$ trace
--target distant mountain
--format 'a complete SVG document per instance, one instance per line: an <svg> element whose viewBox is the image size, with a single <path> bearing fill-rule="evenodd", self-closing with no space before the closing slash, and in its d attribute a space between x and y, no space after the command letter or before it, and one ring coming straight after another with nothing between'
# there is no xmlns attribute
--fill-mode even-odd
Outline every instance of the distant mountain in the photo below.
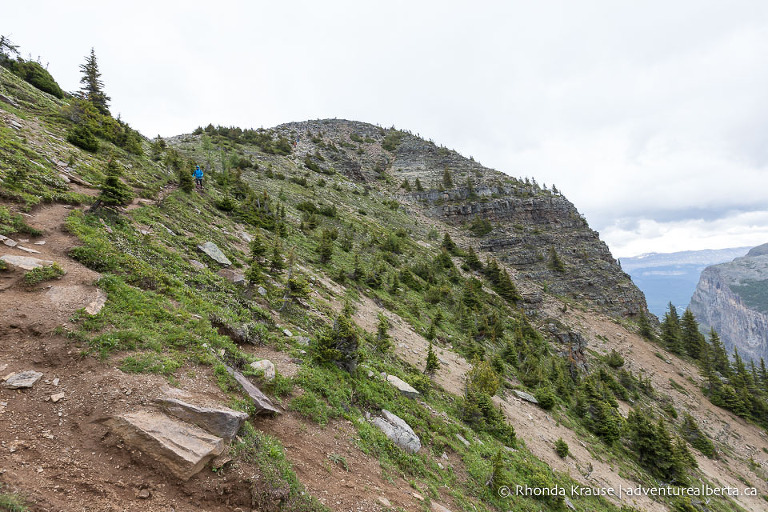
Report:
<svg viewBox="0 0 768 512"><path fill-rule="evenodd" d="M691 300L690 307L702 327L706 329L713 328L718 332L726 348L730 353L735 347L743 357L757 361L761 358L768 358L768 243L751 249L746 256L737 258L730 262L709 267L704 270Z"/></svg>
<svg viewBox="0 0 768 512"><path fill-rule="evenodd" d="M649 253L634 257L620 259L623 270L629 274L634 282L645 294L649 311L661 318L666 310L670 301L682 312L688 305L703 270L708 266L731 261L735 258L745 255L751 247L741 247L716 250L686 251L671 253Z"/></svg>

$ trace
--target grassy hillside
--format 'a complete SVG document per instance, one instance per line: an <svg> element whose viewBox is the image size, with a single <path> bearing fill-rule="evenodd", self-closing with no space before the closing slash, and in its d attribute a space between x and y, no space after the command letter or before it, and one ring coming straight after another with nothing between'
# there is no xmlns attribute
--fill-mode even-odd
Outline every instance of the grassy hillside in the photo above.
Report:
<svg viewBox="0 0 768 512"><path fill-rule="evenodd" d="M569 502L579 510L631 510L629 501L589 495L563 496L520 495L515 488L601 488L607 480L592 478L593 464L603 463L628 485L689 487L713 479L696 462L727 448L710 439L640 367L629 368L621 354L589 346L598 336L572 324L565 311L594 314L595 300L580 302L570 287L557 285L560 273L583 257L558 246L565 263L547 246L533 248L543 254L523 273L495 258L474 234L484 232L483 222L463 226L434 214L435 200L408 195L403 182L437 193L470 188L464 175L444 179L410 170L398 175L398 146L413 136L397 130L328 121L326 132L301 131L289 125L270 130L205 129L166 140L138 138L128 125L70 115L78 100L53 98L0 67L0 94L9 100L0 104L0 221L8 237L33 228L35 211L47 204L73 204L65 229L78 240L67 256L100 275L97 286L107 294L106 306L95 316L80 310L48 335L62 339L82 359L117 368L123 375L159 375L172 386L216 386L232 408L255 413L224 365L243 371L286 411L284 416L329 437L343 431L355 448L350 453L327 453L327 474L340 475L353 454L378 463L381 479L418 495L405 510L440 503L453 510L565 510ZM296 474L279 438L280 423L258 419L247 424L230 450L231 465L249 468L251 504L261 509L302 510L335 509L334 501L312 498ZM514 426L529 405L514 398L514 390L533 394L547 422L566 430L580 462L568 455L568 443L546 441L547 451L572 464L570 471L554 470L542 458L540 439L522 437ZM422 449L413 455L399 449L367 420L385 409L405 420L421 440ZM269 382L249 366L266 352L287 355L289 372ZM638 509L705 510L698 499L666 497L639 502ZM502 217L490 228L516 230L524 245L542 240L541 228L505 226ZM421 392L416 400L397 392L381 375L395 375ZM85 124L97 141L95 150L84 150L70 142ZM206 241L216 244L232 264L222 265L199 250ZM196 163L206 170L204 191L194 190L190 175ZM735 501L720 497L706 504L706 510L739 510ZM108 205L116 179L126 187L125 205ZM612 328L634 333L636 325L623 317ZM529 185L530 193L552 201L553 193ZM510 178L504 185L526 189L524 182Z"/></svg>

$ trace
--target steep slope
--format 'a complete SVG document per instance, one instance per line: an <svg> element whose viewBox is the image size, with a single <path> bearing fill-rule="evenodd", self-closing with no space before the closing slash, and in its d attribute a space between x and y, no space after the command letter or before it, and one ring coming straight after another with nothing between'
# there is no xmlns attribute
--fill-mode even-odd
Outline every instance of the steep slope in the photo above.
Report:
<svg viewBox="0 0 768 512"><path fill-rule="evenodd" d="M719 334L729 353L736 347L742 357L753 360L757 363L761 358L768 359L768 243L751 249L744 257L734 259L732 262L707 267L702 273L699 282L690 302L690 308L704 329L714 328Z"/></svg>
<svg viewBox="0 0 768 512"><path fill-rule="evenodd" d="M65 141L78 124L66 115L69 100L55 101L0 69L1 118L0 163L2 229L12 240L46 241L45 254L69 271L63 278L26 287L27 272L3 270L1 299L24 306L23 314L1 318L0 374L36 369L44 375L30 390L0 390L0 499L10 490L20 494L34 510L444 510L620 510L687 510L764 510L767 444L759 429L705 403L690 367L640 338L628 316L645 308L642 301L572 205L558 195L505 176L406 133L347 121L315 121L256 131L211 127L166 140L144 141L134 152L100 138L97 153L84 152ZM185 481L108 426L108 419L135 411L156 411L155 399L169 392L179 396L192 392L251 415L223 457ZM680 413L689 412L717 449L717 460L679 446L659 457L691 457L677 473L661 472L639 457L629 415L634 407L685 448ZM758 495L689 500L675 496L505 495L504 487L547 488L660 487L672 476L678 485L754 486ZM136 200L124 207L90 209L95 196L106 188L108 160L117 165ZM36 307L52 289L72 284L106 298L102 310L85 310L86 300L73 301L55 312ZM387 410L408 424L423 446L414 454L399 448L373 424ZM227 370L227 364L264 391L283 413L263 416ZM205 191L186 190L195 161L206 167ZM274 380L250 365L266 357L278 367ZM430 346L441 364L432 378L423 373ZM520 239L524 257L492 243ZM568 443L571 454L561 458L553 449L559 437ZM400 380L416 388L402 393L390 383ZM571 256L569 242L593 257ZM457 220L464 193L471 208ZM21 250L3 244L0 256ZM596 286L582 291L590 274ZM65 398L51 398L61 386Z"/></svg>

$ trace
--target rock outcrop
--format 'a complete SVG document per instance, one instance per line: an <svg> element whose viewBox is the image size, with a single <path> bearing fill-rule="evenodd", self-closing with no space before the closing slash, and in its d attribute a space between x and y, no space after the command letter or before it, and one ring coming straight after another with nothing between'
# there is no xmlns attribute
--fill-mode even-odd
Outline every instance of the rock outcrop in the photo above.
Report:
<svg viewBox="0 0 768 512"><path fill-rule="evenodd" d="M163 397L156 401L167 414L202 428L215 436L230 440L236 435L243 423L248 417L247 413L236 411L220 405L212 406L202 406L174 398Z"/></svg>
<svg viewBox="0 0 768 512"><path fill-rule="evenodd" d="M707 331L711 328L715 328L729 353L736 347L742 357L759 362L760 358L768 359L768 243L751 249L746 256L735 259L731 262L708 267L703 271L689 306L701 327Z"/></svg>
<svg viewBox="0 0 768 512"><path fill-rule="evenodd" d="M221 437L215 436L196 426L170 418L163 414L139 411L109 418L106 422L107 426L127 444L160 463L182 480L187 480L201 470L210 460L224 451L225 443Z"/></svg>
<svg viewBox="0 0 768 512"><path fill-rule="evenodd" d="M394 444L405 451L411 453L415 453L419 451L421 447L421 442L410 426L403 419L387 410L381 410L382 416L373 418L370 422L378 427Z"/></svg>

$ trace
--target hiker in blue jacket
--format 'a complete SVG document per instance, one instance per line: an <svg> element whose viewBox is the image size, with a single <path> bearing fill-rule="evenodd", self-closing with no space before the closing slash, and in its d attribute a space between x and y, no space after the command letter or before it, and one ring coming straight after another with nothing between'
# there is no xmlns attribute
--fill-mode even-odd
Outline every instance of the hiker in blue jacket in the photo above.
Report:
<svg viewBox="0 0 768 512"><path fill-rule="evenodd" d="M201 191L203 188L203 178L204 174L202 169L197 164L194 173L195 183L197 188L198 187Z"/></svg>

